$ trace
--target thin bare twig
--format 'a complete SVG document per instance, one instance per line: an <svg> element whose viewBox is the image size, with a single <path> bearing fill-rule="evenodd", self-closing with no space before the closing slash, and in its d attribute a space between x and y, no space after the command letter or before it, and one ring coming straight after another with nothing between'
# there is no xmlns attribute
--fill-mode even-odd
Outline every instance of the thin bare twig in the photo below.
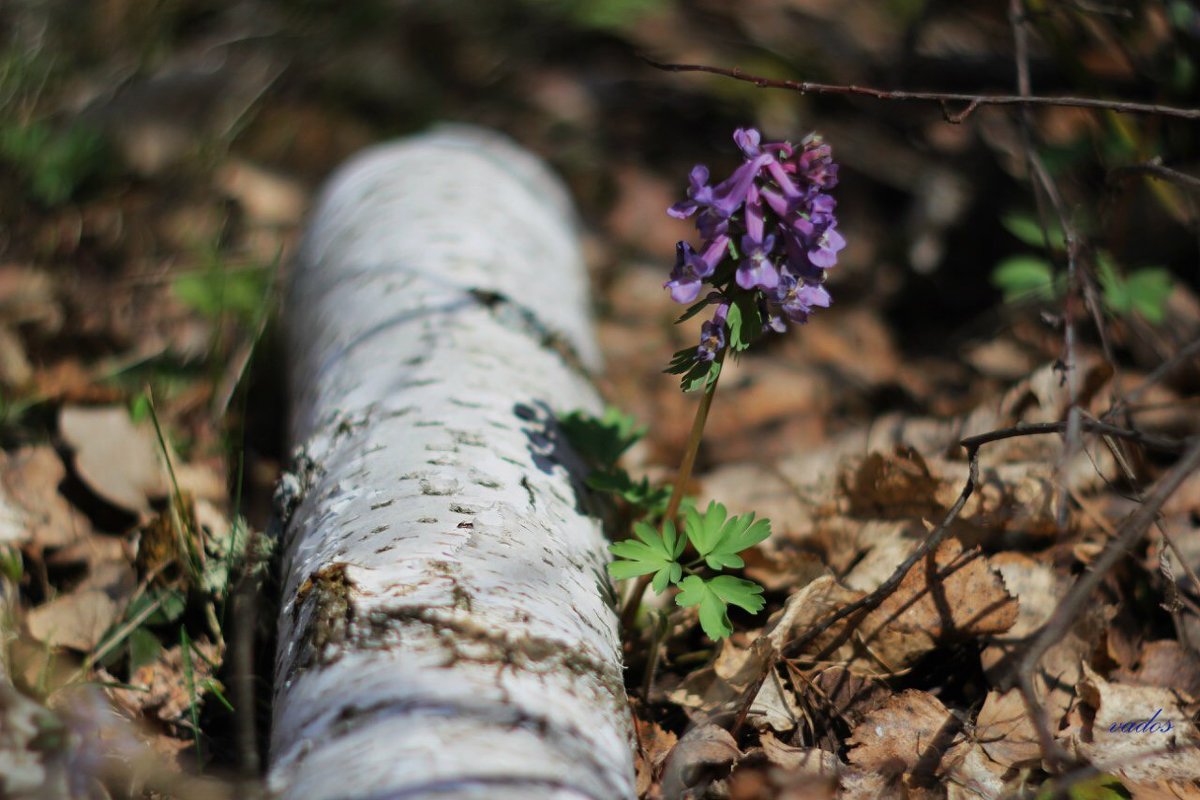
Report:
<svg viewBox="0 0 1200 800"><path fill-rule="evenodd" d="M785 89L807 94L858 95L882 100L929 102L941 104L946 121L957 124L962 122L982 106L1073 107L1115 111L1120 113L1157 115L1186 119L1200 119L1200 108L1185 108L1156 104L1066 96L1061 97L957 93L947 92L887 90L855 85L842 85L769 78L748 73L737 67L725 68L707 65L658 62L643 56L643 60L654 67L666 71L711 73L751 83L761 88ZM951 113L948 107L948 103L965 103L966 107L961 112Z"/></svg>
<svg viewBox="0 0 1200 800"><path fill-rule="evenodd" d="M1080 421L1081 429L1089 432L1127 440L1140 444L1149 448L1166 452L1182 452L1187 445L1187 441L1121 428L1094 419L1084 418ZM1041 435L1066 432L1069 423L1061 422L1021 424L1010 428L996 430L964 438L960 443L963 447L969 448L996 441L1030 435Z"/></svg>
<svg viewBox="0 0 1200 800"><path fill-rule="evenodd" d="M1109 171L1108 176L1110 181L1134 176L1145 175L1164 180L1192 191L1200 191L1200 178L1170 168L1163 165L1160 158L1156 157L1145 163L1116 167Z"/></svg>

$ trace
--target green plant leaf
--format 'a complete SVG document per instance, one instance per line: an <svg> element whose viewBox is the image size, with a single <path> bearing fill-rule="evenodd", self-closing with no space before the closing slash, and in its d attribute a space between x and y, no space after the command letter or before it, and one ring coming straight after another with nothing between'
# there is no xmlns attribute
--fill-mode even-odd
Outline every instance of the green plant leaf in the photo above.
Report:
<svg viewBox="0 0 1200 800"><path fill-rule="evenodd" d="M645 476L640 482L634 482L626 470L620 468L607 472L594 472L587 478L586 483L592 489L613 494L630 504L646 511L649 516L661 515L669 501L671 486L653 487Z"/></svg>
<svg viewBox="0 0 1200 800"><path fill-rule="evenodd" d="M763 589L753 582L725 575L706 580L695 575L690 575L682 580L679 585L681 590L675 601L681 607L698 606L701 626L707 636L715 642L732 634L732 627L728 615L728 604L736 605L752 613L760 611L765 604L761 596Z"/></svg>
<svg viewBox="0 0 1200 800"><path fill-rule="evenodd" d="M1015 256L1002 261L994 268L991 278L991 283L1002 291L1006 302L1034 297L1045 300L1052 300L1056 294L1053 267L1043 259L1029 256Z"/></svg>
<svg viewBox="0 0 1200 800"><path fill-rule="evenodd" d="M726 567L740 568L745 565L740 552L768 538L770 534L770 522L765 519L755 521L755 513L726 519L727 512L725 506L711 501L703 516L694 509L685 510L685 533L698 553L713 570L720 570Z"/></svg>
<svg viewBox="0 0 1200 800"><path fill-rule="evenodd" d="M681 381L681 387L684 392L690 392L700 388L706 388L712 385L717 379L720 373L722 366L721 362L715 360L711 362L696 361L695 365L684 375ZM696 353L693 349L693 358Z"/></svg>
<svg viewBox="0 0 1200 800"><path fill-rule="evenodd" d="M660 594L672 583L678 583L682 575L682 566L676 561L686 547L686 540L677 534L674 524L669 519L663 523L662 533L645 522L634 523L635 540L627 540L609 545L609 550L616 559L607 566L610 574L615 580L623 580L651 573L655 574L652 583L655 592Z"/></svg>
<svg viewBox="0 0 1200 800"><path fill-rule="evenodd" d="M729 347L731 352L736 354L746 350L762 335L763 323L759 309L753 294L739 294L729 308L726 321L729 329Z"/></svg>
<svg viewBox="0 0 1200 800"><path fill-rule="evenodd" d="M675 324L680 324L692 318L710 304L709 300L706 298L695 303L691 306L676 320Z"/></svg>
<svg viewBox="0 0 1200 800"><path fill-rule="evenodd" d="M1060 226L1056 223L1051 223L1047 226L1044 237L1042 225L1033 216L1017 212L1013 212L1005 215L1001 220L1003 227L1012 235L1027 245L1038 249L1045 248L1047 237L1051 248L1057 251L1064 251L1066 247L1065 236Z"/></svg>
<svg viewBox="0 0 1200 800"><path fill-rule="evenodd" d="M1133 796L1125 786L1116 777L1106 774L1099 774L1073 783L1067 787L1066 796L1070 800L1127 800ZM1043 785L1037 796L1037 800L1048 800L1056 796L1057 782L1052 781Z"/></svg>
<svg viewBox="0 0 1200 800"><path fill-rule="evenodd" d="M1126 315L1132 310L1133 306L1125 279L1118 271L1115 263L1107 253L1101 251L1097 256L1097 276L1102 289L1105 307L1112 313L1119 315Z"/></svg>
<svg viewBox="0 0 1200 800"><path fill-rule="evenodd" d="M128 639L129 657L129 669L130 675L137 671L140 667L153 662L158 656L162 648L161 641L153 634L143 628L137 628L131 632Z"/></svg>
<svg viewBox="0 0 1200 800"><path fill-rule="evenodd" d="M611 471L624 453L645 435L646 429L638 426L635 418L625 414L615 407L610 406L605 409L603 416L598 417L581 410L572 411L558 418L559 427L575 451L596 470Z"/></svg>
<svg viewBox="0 0 1200 800"><path fill-rule="evenodd" d="M1142 315L1146 320L1154 324L1160 324L1165 318L1166 303L1173 287L1173 280L1170 272L1162 268L1146 268L1137 270L1130 274L1126 282L1126 289L1132 308Z"/></svg>

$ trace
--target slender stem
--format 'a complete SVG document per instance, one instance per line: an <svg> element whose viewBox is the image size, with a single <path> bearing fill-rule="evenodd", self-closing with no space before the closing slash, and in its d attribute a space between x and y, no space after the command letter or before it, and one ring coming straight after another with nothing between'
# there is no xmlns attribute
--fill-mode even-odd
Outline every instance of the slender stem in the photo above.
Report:
<svg viewBox="0 0 1200 800"><path fill-rule="evenodd" d="M685 453L677 474L667 508L662 520L675 520L695 463L707 418L720 376L719 371L717 377L707 385L697 410L687 444ZM639 578L627 600L621 614L621 627L626 630L632 627L646 589L653 578L651 573ZM725 351L723 350L716 356L718 365L723 363Z"/></svg>

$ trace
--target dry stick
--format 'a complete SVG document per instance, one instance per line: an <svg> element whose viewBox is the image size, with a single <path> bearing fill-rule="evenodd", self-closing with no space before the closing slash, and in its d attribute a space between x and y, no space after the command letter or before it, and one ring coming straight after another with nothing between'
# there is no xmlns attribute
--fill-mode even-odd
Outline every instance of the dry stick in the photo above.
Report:
<svg viewBox="0 0 1200 800"><path fill-rule="evenodd" d="M1040 660L1051 646L1062 638L1103 578L1144 535L1164 503L1200 464L1200 437L1192 437L1186 452L1167 475L1158 483L1142 505L1121 524L1116 535L1086 573L1073 586L1026 652L1018 667L1018 681L1029 714L1036 726L1044 753L1049 761L1063 763L1065 755L1054 741L1034 689L1033 675Z"/></svg>
<svg viewBox="0 0 1200 800"><path fill-rule="evenodd" d="M1083 418L1080 423L1082 429L1089 432L1128 440L1156 450L1167 452L1181 452L1188 446L1189 440L1182 440L1121 428L1091 418ZM1067 432L1068 422L1059 422L1020 424L1010 428L1000 429L962 439L960 445L967 448L997 441L1031 435L1041 435Z"/></svg>
<svg viewBox="0 0 1200 800"><path fill-rule="evenodd" d="M755 84L760 88L786 89L806 94L822 94L866 96L881 100L935 102L942 105L944 118L949 122L956 124L963 122L981 106L1026 106L1075 107L1114 111L1122 113L1159 115L1184 119L1200 119L1200 109L1184 108L1164 105L1068 96L1060 97L955 93L940 92L889 90L853 85L842 85L769 78L748 73L737 67L725 68L706 65L657 62L643 56L643 60L655 68L676 72L701 72L719 75ZM951 113L945 105L951 102L967 103L966 109L956 114Z"/></svg>

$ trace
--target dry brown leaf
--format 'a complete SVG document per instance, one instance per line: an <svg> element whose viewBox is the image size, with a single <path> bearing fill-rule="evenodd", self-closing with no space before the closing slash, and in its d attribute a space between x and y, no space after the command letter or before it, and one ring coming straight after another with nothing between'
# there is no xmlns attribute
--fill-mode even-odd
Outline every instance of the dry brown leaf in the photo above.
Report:
<svg viewBox="0 0 1200 800"><path fill-rule="evenodd" d="M10 509L14 506L21 514L27 542L36 549L65 547L82 539L90 533L91 525L87 518L68 503L58 491L58 487L66 476L66 470L56 452L47 445L20 449L12 454L0 453L0 486L8 496Z"/></svg>
<svg viewBox="0 0 1200 800"><path fill-rule="evenodd" d="M761 676L770 653L768 641L765 637L760 639L749 649L738 647L729 640L724 640L714 664L691 672L678 687L667 694L668 699L677 704L697 720L709 719L717 710L731 710L737 707L750 684ZM783 685L776 670L772 669L768 673L748 711L748 721L757 726L767 726L781 733L794 729L802 713L791 691Z"/></svg>
<svg viewBox="0 0 1200 800"><path fill-rule="evenodd" d="M109 692L120 705L134 713L151 715L164 722L174 722L183 719L192 702L184 674L182 648L178 645L163 651L158 658L138 669L127 682L138 689L109 688ZM192 681L198 699L205 691L203 687L212 675L212 664L220 664L222 656L219 647L205 639L190 642Z"/></svg>
<svg viewBox="0 0 1200 800"><path fill-rule="evenodd" d="M1191 696L1170 689L1110 683L1086 666L1078 688L1081 701L1095 711L1093 716L1081 714L1079 724L1070 727L1061 735L1077 752L1103 771L1135 781L1151 782L1165 780L1200 781L1200 731L1192 719Z"/></svg>
<svg viewBox="0 0 1200 800"><path fill-rule="evenodd" d="M847 757L854 766L886 776L912 773L918 776L931 776L958 733L960 724L941 702L928 693L916 690L906 690L888 699L883 706L868 714L854 729L847 743L851 748Z"/></svg>
<svg viewBox="0 0 1200 800"><path fill-rule="evenodd" d="M849 501L850 513L855 516L876 519L917 519L935 512L940 508L935 497L941 482L931 472L924 458L913 448L897 446L891 454L872 452L860 461L843 466L841 477L841 490Z"/></svg>
<svg viewBox="0 0 1200 800"><path fill-rule="evenodd" d="M843 772L839 781L838 800L908 800L910 795L899 776L885 776L871 770L852 769Z"/></svg>
<svg viewBox="0 0 1200 800"><path fill-rule="evenodd" d="M812 682L815 688L820 691L825 702L817 707L825 707L842 718L852 727L860 723L866 714L881 706L892 694L892 690L879 678L869 675L858 674L843 666L833 666L823 670L813 678Z"/></svg>
<svg viewBox="0 0 1200 800"><path fill-rule="evenodd" d="M10 389L22 387L29 383L33 375L33 369L26 354L25 349L20 337L3 325L0 325L0 386Z"/></svg>
<svg viewBox="0 0 1200 800"><path fill-rule="evenodd" d="M732 515L754 511L772 522L773 535L759 548L768 554L781 538L802 539L811 533L814 522L812 508L796 490L773 470L757 464L735 464L717 470L704 477L701 492L703 496L720 498Z"/></svg>
<svg viewBox="0 0 1200 800"><path fill-rule="evenodd" d="M1200 800L1200 785L1195 782L1160 781L1139 783L1123 781L1123 785L1131 793L1133 800Z"/></svg>
<svg viewBox="0 0 1200 800"><path fill-rule="evenodd" d="M782 742L770 732L765 732L761 737L760 742L765 755L770 763L790 772L798 772L810 775L835 775L842 765L835 754L813 747L795 747Z"/></svg>
<svg viewBox="0 0 1200 800"><path fill-rule="evenodd" d="M218 188L237 202L253 224L268 226L282 226L295 225L300 221L307 203L307 192L294 180L239 159L232 159L219 168L214 177Z"/></svg>
<svg viewBox="0 0 1200 800"><path fill-rule="evenodd" d="M948 750L942 759L939 771L939 782L946 787L948 800L998 800L1007 794L1003 776L1005 769L990 759L978 744L966 741L960 741Z"/></svg>
<svg viewBox="0 0 1200 800"><path fill-rule="evenodd" d="M686 790L696 787L708 781L725 777L741 755L736 742L726 729L707 723L689 731L675 746L668 757L663 771L662 786L663 795L667 798L681 797Z"/></svg>
<svg viewBox="0 0 1200 800"><path fill-rule="evenodd" d="M1075 697L1074 687L1082 676L1083 665L1094 652L1105 625L1105 609L1094 605L1078 619L1072 628L1049 647L1039 663L1038 670L1034 677L1035 692L1053 727L1057 726L1070 707ZM989 645L981 651L980 659L986 677L992 685L998 685L1010 679L1021 647L1015 641Z"/></svg>
<svg viewBox="0 0 1200 800"><path fill-rule="evenodd" d="M12 264L0 265L0 321L10 325L34 324L44 331L55 332L62 325L63 310L55 297L53 277L49 271L23 267Z"/></svg>
<svg viewBox="0 0 1200 800"><path fill-rule="evenodd" d="M1050 617L1066 589L1065 583L1055 572L1051 565L1014 550L993 555L989 560L993 568L1001 574L1007 591L1018 599L1018 611L1016 621L1007 633L1013 638L1027 636L1041 627Z"/></svg>
<svg viewBox="0 0 1200 800"><path fill-rule="evenodd" d="M1200 698L1200 663L1196 656L1175 640L1160 640L1147 643L1140 654L1140 662L1135 671L1119 670L1110 676L1114 682L1153 686L1178 690L1194 698Z"/></svg>
<svg viewBox="0 0 1200 800"><path fill-rule="evenodd" d="M860 556L851 570L843 575L842 582L849 588L864 592L873 591L881 585L895 572L897 565L903 562L929 533L923 526L916 522L888 520L868 520L860 525L854 537L845 537L842 547L852 543Z"/></svg>
<svg viewBox="0 0 1200 800"><path fill-rule="evenodd" d="M106 632L118 619L121 607L104 589L86 589L61 596L30 611L26 618L26 625L31 637L52 647L66 647L82 652L91 652Z"/></svg>
<svg viewBox="0 0 1200 800"><path fill-rule="evenodd" d="M636 777L636 789L639 797L644 797L650 789L659 770L678 740L677 736L672 732L665 730L654 721L635 717L634 721L637 728L638 746L635 765Z"/></svg>
<svg viewBox="0 0 1200 800"><path fill-rule="evenodd" d="M831 576L822 576L789 597L782 610L770 618L766 638L774 649L780 650L814 624L845 605L861 598L864 594L844 588ZM847 625L846 621L840 621L820 636L807 648L812 652L820 652L837 646L844 641Z"/></svg>
<svg viewBox="0 0 1200 800"><path fill-rule="evenodd" d="M1002 579L978 551L963 552L961 545L954 539L948 539L933 554L915 565L907 574L899 587L865 618L856 638L866 650L861 656L880 662L886 668L898 670L911 665L940 642L1001 633L1011 629L1017 618L1017 602L1006 590Z"/></svg>
<svg viewBox="0 0 1200 800"><path fill-rule="evenodd" d="M124 408L119 406L92 408L67 406L62 409L59 420L60 433L75 452L75 467L84 483L99 497L116 506L132 513L144 514L150 511L150 500L166 496L168 487L159 444L153 430L147 425L135 425Z"/></svg>
<svg viewBox="0 0 1200 800"><path fill-rule="evenodd" d="M1028 715L1024 701L1018 688L1002 693L993 690L988 693L976 721L974 737L990 759L1005 768L1032 765L1041 761L1041 750L1036 731Z"/></svg>

